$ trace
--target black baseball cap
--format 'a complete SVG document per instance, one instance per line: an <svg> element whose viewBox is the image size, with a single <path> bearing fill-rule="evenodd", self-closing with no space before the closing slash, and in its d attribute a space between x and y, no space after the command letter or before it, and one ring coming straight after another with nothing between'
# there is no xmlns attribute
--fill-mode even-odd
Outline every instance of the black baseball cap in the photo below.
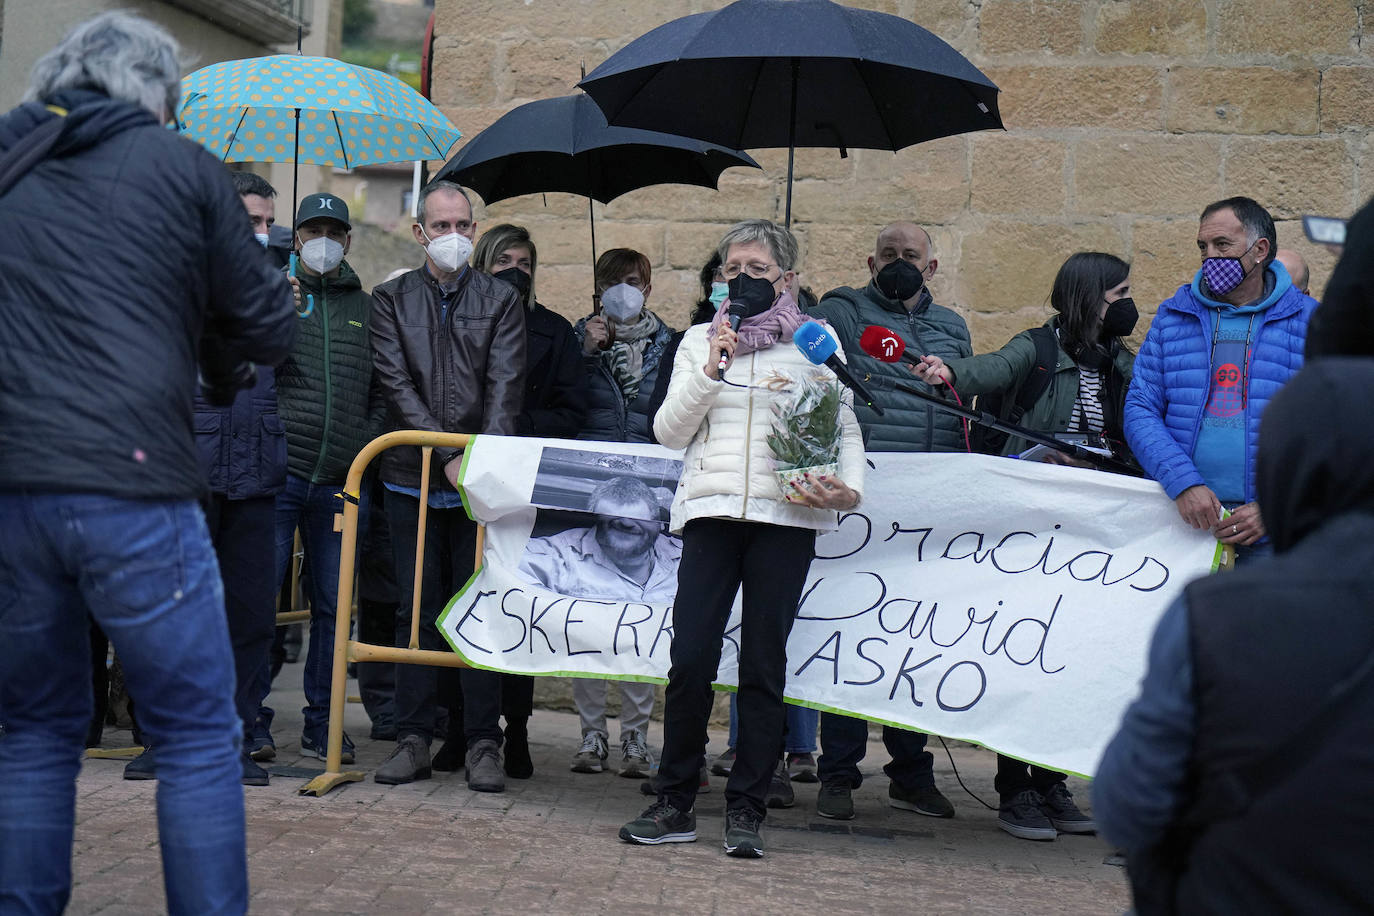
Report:
<svg viewBox="0 0 1374 916"><path fill-rule="evenodd" d="M339 197L326 193L317 193L306 196L301 202L296 215L294 226L298 228L304 223L312 219L327 218L340 222L351 230L351 225L347 204Z"/></svg>

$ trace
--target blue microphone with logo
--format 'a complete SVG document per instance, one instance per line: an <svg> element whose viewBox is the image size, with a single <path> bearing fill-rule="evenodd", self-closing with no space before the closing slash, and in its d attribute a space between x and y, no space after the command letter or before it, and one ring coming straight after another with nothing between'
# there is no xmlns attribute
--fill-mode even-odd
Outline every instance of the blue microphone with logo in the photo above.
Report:
<svg viewBox="0 0 1374 916"><path fill-rule="evenodd" d="M837 356L838 342L825 326L815 321L807 321L798 328L793 339L797 347L812 364L825 366L833 372L842 384L849 388L859 400L870 408L876 414L881 416L884 412L864 386L852 376L847 367Z"/></svg>

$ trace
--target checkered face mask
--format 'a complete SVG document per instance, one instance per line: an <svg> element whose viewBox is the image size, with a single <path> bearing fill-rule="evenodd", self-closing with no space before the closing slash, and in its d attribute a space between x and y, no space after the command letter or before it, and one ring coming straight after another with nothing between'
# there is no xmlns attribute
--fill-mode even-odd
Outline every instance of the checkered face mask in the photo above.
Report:
<svg viewBox="0 0 1374 916"><path fill-rule="evenodd" d="M1242 263L1242 257L1254 247L1254 244L1239 257L1220 257L1204 258L1202 265L1202 271L1210 291L1217 295L1225 295L1240 285L1248 274Z"/></svg>

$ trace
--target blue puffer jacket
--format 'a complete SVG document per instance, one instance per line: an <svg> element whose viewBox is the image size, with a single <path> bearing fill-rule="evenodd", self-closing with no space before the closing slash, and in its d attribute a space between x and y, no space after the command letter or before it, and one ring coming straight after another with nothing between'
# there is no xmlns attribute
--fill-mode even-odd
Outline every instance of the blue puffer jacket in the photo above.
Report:
<svg viewBox="0 0 1374 916"><path fill-rule="evenodd" d="M1173 297L1161 304L1135 362L1134 374L1124 407L1124 432L1130 447L1146 473L1161 484L1171 500L1190 487L1206 483L1191 460L1209 393L1211 344L1215 311L1223 304L1207 298L1200 291L1201 270L1190 285L1180 287ZM1318 302L1296 290L1282 265L1272 261L1266 268L1274 287L1266 297L1252 344L1248 370L1249 388L1245 413L1246 468L1245 501L1255 500L1254 465L1262 412L1272 397L1302 365L1307 324Z"/></svg>

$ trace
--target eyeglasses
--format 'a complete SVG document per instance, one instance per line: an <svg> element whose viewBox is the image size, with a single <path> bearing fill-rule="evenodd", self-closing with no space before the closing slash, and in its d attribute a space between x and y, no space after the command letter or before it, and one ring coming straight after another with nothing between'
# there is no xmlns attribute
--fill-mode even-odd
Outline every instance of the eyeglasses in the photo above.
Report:
<svg viewBox="0 0 1374 916"><path fill-rule="evenodd" d="M768 264L761 262L751 262L744 265L732 263L722 265L718 271L721 277L728 281L736 278L743 272L752 278L759 279L766 279L771 270L778 268L777 264Z"/></svg>

